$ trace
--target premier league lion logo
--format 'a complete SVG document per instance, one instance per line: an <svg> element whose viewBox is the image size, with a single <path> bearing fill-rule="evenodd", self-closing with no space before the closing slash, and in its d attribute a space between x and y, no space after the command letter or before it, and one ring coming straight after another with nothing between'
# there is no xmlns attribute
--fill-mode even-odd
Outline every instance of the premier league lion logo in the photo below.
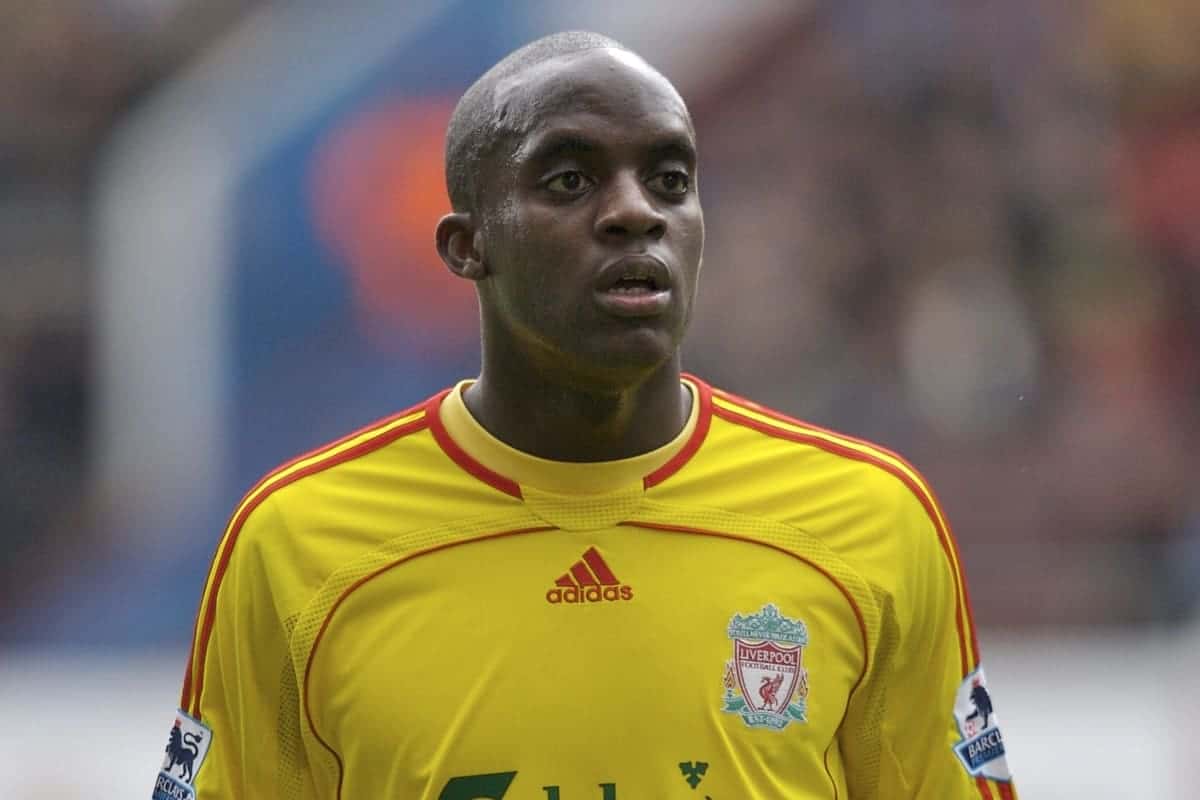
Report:
<svg viewBox="0 0 1200 800"><path fill-rule="evenodd" d="M974 709L966 718L967 723L971 723L971 727L982 731L988 727L990 717L993 712L993 708L991 698L982 682L975 682L969 696Z"/></svg>
<svg viewBox="0 0 1200 800"><path fill-rule="evenodd" d="M194 800L195 792L193 786L196 775L201 768L212 742L212 731L208 726L180 710L169 733L163 761L156 779L153 800Z"/></svg>
<svg viewBox="0 0 1200 800"><path fill-rule="evenodd" d="M179 778L190 783L193 778L193 769L194 763L200 752L203 735L191 732L183 733L181 729L181 721L177 719L169 734L169 740L165 749L166 755L162 768L165 772L171 774L176 766L180 766Z"/></svg>

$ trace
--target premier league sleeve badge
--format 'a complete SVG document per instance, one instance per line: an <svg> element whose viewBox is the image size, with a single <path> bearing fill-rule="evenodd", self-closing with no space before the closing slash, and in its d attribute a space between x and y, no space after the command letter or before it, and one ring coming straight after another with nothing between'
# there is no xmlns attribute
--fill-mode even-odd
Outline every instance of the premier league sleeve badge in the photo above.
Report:
<svg viewBox="0 0 1200 800"><path fill-rule="evenodd" d="M1007 763L1004 743L982 666L965 678L957 691L954 708L954 716L962 740L953 746L956 753L969 774L999 781L1011 781L1011 774Z"/></svg>
<svg viewBox="0 0 1200 800"><path fill-rule="evenodd" d="M206 725L180 710L168 735L164 758L155 782L152 800L193 800L195 796L194 783L195 777L203 763L212 741L212 731Z"/></svg>

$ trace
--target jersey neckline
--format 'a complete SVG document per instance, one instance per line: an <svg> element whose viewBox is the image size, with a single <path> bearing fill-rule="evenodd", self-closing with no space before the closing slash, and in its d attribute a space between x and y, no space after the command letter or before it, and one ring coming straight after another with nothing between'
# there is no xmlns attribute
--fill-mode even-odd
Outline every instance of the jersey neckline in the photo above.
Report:
<svg viewBox="0 0 1200 800"><path fill-rule="evenodd" d="M544 491L568 495L596 495L638 483L647 489L668 479L687 463L703 443L711 424L712 409L711 388L697 377L684 373L680 382L693 393L692 410L684 427L674 439L655 450L625 459L601 462L563 462L544 459L515 449L496 438L480 425L465 406L460 392L474 380L464 380L426 400L426 420L435 439L443 451L464 470L478 479L514 497L523 498L522 484Z"/></svg>

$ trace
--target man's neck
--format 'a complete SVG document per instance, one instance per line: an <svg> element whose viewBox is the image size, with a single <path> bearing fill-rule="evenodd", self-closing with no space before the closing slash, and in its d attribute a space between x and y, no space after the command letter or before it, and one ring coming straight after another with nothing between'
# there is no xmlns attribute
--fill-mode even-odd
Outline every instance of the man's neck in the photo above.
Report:
<svg viewBox="0 0 1200 800"><path fill-rule="evenodd" d="M578 462L615 460L645 453L667 444L683 429L690 413L691 393L681 383L677 356L636 384L622 387L583 388L580 382L554 377L535 369L490 370L485 366L479 379L464 392L465 405L478 422L501 441L528 454L552 460Z"/></svg>

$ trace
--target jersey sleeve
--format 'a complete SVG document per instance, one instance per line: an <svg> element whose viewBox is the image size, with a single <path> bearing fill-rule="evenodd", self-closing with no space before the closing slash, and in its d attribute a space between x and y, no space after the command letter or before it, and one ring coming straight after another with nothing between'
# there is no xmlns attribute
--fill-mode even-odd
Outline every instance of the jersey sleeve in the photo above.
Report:
<svg viewBox="0 0 1200 800"><path fill-rule="evenodd" d="M883 728L897 773L911 786L910 798L983 798L987 800L1011 800L1015 797L998 722L987 691L958 553L939 508L930 501L931 512L917 503L910 503L904 515L910 532L909 603L898 602L897 615L908 626L907 645L899 650L890 674Z"/></svg>
<svg viewBox="0 0 1200 800"><path fill-rule="evenodd" d="M280 536L281 522L269 499L248 511L240 508L218 548L204 589L176 727L191 730L192 737L179 736L181 762L171 763L170 747L156 786L155 800L208 800L250 798L300 800L314 796L305 763L300 731L298 694L288 646L288 626L285 601L290 589L287 580L273 569L282 562L272 550Z"/></svg>
<svg viewBox="0 0 1200 800"><path fill-rule="evenodd" d="M874 784L863 795L888 800L1014 800L1017 796L1006 761L1004 743L982 668L966 588L956 548L939 506L923 484L916 484L917 493L906 491L897 508L895 565L902 570L894 592L882 596L881 629L876 658L857 713L859 736L873 739L872 756L864 765L870 776L849 774L851 785ZM845 743L852 750L858 743Z"/></svg>

